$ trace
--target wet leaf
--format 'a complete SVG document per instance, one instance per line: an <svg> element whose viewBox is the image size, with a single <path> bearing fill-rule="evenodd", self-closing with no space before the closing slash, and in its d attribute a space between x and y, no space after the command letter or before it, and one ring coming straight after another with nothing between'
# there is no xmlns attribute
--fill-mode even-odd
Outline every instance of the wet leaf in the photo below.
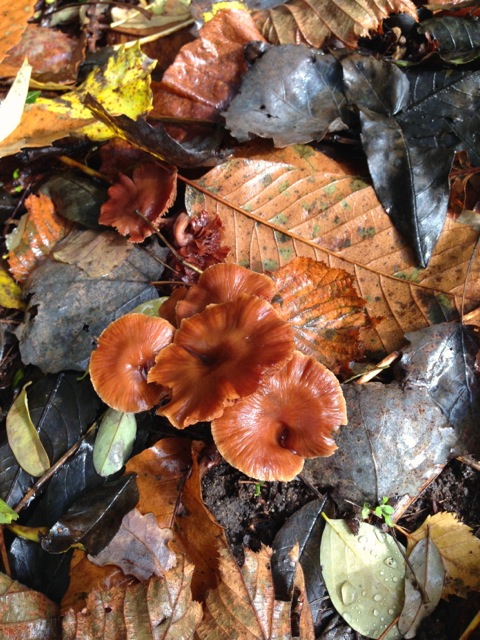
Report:
<svg viewBox="0 0 480 640"><path fill-rule="evenodd" d="M447 597L454 594L465 598L468 591L480 591L480 576L478 569L480 562L480 540L474 536L470 527L458 521L456 513L440 512L432 516L428 516L419 529L412 533L408 541L408 549L411 554L417 543L429 536L439 552L446 571L446 577L442 596Z"/></svg>
<svg viewBox="0 0 480 640"><path fill-rule="evenodd" d="M166 252L154 245L147 251L135 246L120 265L102 276L88 277L82 269L74 265L60 263L53 260L46 260L34 273L25 285L23 294L30 297L24 324L17 330L23 363L33 363L47 373L64 369L85 370L91 352L95 345L95 340L110 322L134 308L139 304L156 296L156 290L149 282L157 279L163 267L156 260ZM91 255L86 258L92 265ZM98 273L99 266L97 262L96 267Z"/></svg>
<svg viewBox="0 0 480 640"><path fill-rule="evenodd" d="M296 146L279 151L246 150L245 157L229 161L207 173L198 183L200 189L186 188L186 204L188 212L193 217L205 210L218 214L224 225L224 244L232 249L226 261L239 263L256 271L275 270L297 256L303 256L326 262L328 266L344 269L352 275L358 294L366 300L369 317L380 319L370 331L361 333L367 351L390 352L401 347L404 333L432 324L456 318L460 306L467 268L477 236L473 230L448 220L434 255L427 270L416 269L412 255L393 228L389 218L382 209L371 188L362 180L350 174L346 168L308 147ZM477 279L480 261L477 256L472 266L472 277L467 282L466 311L480 306L480 288Z"/></svg>
<svg viewBox="0 0 480 640"><path fill-rule="evenodd" d="M355 290L351 276L345 271L328 267L323 263L307 258L294 258L291 262L272 273L277 292L272 302L280 316L289 321L294 330L296 348L308 355L314 356L328 368L334 371L342 366L348 366L350 362L361 359L363 355L363 345L360 339L360 330L371 325L365 309L366 301L359 297Z"/></svg>
<svg viewBox="0 0 480 640"><path fill-rule="evenodd" d="M438 44L438 50L442 58L454 64L462 64L470 62L475 59L480 55L480 26L476 20L465 17L446 16L434 17L423 21L419 26L420 33L428 33L435 39Z"/></svg>
<svg viewBox="0 0 480 640"><path fill-rule="evenodd" d="M153 34L157 36L168 35L193 23L193 19L189 10L190 0L167 0L165 3L160 0L156 0L151 3L141 12L134 8L119 6L112 7L111 15L113 21L110 25L111 30L133 34L138 37Z"/></svg>
<svg viewBox="0 0 480 640"><path fill-rule="evenodd" d="M112 409L108 409L101 421L95 442L93 457L95 469L99 475L105 477L113 474L120 470L130 455L136 436L136 423L135 414L123 413Z"/></svg>
<svg viewBox="0 0 480 640"><path fill-rule="evenodd" d="M0 524L8 524L15 520L19 518L19 514L14 511L7 503L0 499Z"/></svg>
<svg viewBox="0 0 480 640"><path fill-rule="evenodd" d="M384 18L388 18L389 13L404 12L416 18L415 6L408 0L396 0L392 2L384 0L376 0L366 3L356 0L344 0L340 2L336 0L314 0L307 3L302 0L292 0L267 11L258 12L255 16L256 21L267 40L274 44L296 44L300 42L316 47L322 47L327 39L332 35L349 46L354 47L361 36L367 36L370 30L376 31Z"/></svg>
<svg viewBox="0 0 480 640"><path fill-rule="evenodd" d="M223 637L227 634L232 637L240 637L244 640L255 640L259 638L278 638L293 639L291 615L295 603L275 600L274 590L270 566L272 552L269 548L263 547L257 554L247 549L245 553L245 562L241 570L229 552L222 550L220 558L220 570L222 579L217 588L209 592L206 599L204 618L197 631L200 640ZM313 640L314 634L310 611L304 600L301 620L300 637L306 640ZM292 555L291 561L296 567L295 585L298 590L296 594L301 601L304 592L303 575L296 556Z"/></svg>
<svg viewBox="0 0 480 640"><path fill-rule="evenodd" d="M405 585L405 603L398 624L399 632L407 639L414 638L422 621L432 613L440 601L445 577L445 571L439 551L428 535L418 542L409 556L410 567L407 567ZM418 584L422 587L423 593L418 589ZM425 602L424 593L429 600Z"/></svg>
<svg viewBox="0 0 480 640"><path fill-rule="evenodd" d="M0 63L2 63L10 49L16 45L21 39L23 33L27 27L28 21L33 16L34 7L34 3L29 1L24 0L23 2L13 3L8 0L0 0L0 14L2 23L5 27L2 31L2 37L0 43ZM0 75L4 75L1 71Z"/></svg>
<svg viewBox="0 0 480 640"><path fill-rule="evenodd" d="M65 220L56 213L53 203L49 197L43 194L37 195L32 194L24 201L28 212L22 219L18 228L7 237L7 245L10 250L7 255L10 271L17 281L24 282L28 276L38 265L41 259L49 254L56 243L68 234L72 227L71 223Z"/></svg>
<svg viewBox="0 0 480 640"><path fill-rule="evenodd" d="M0 577L0 636L6 640L12 638L40 638L44 640L56 640L59 636L60 622L58 606L41 593L27 589L26 587L2 573Z"/></svg>
<svg viewBox="0 0 480 640"><path fill-rule="evenodd" d="M5 269L0 267L0 305L9 309L25 309L25 304L21 299L22 290Z"/></svg>
<svg viewBox="0 0 480 640"><path fill-rule="evenodd" d="M340 63L331 55L302 46L285 45L268 48L245 75L239 92L232 101L226 113L226 126L237 139L242 142L251 138L252 134L273 139L275 146L280 147L322 139L327 132L347 129L350 118L343 89L342 69Z"/></svg>
<svg viewBox="0 0 480 640"><path fill-rule="evenodd" d="M194 637L194 631L202 616L201 604L192 600L190 584L194 567L181 558L178 567L168 572L165 579L153 578L146 584L125 585L102 591L95 590L88 595L86 609L76 614L72 610L63 617L63 640L98 640L98 629L109 629L115 638L156 638L164 640L175 640Z"/></svg>
<svg viewBox="0 0 480 640"><path fill-rule="evenodd" d="M370 638L378 638L400 613L403 607L404 593L405 563L394 539L389 535L364 522L360 523L359 535L353 535L345 520L327 520L327 525L323 533L320 551L320 559L323 576L331 599L336 609L353 629ZM391 640L401 637L395 627L385 637Z"/></svg>
<svg viewBox="0 0 480 640"><path fill-rule="evenodd" d="M20 67L12 85L4 99L0 103L0 142L9 136L17 127L20 123L27 96L31 72L32 68L26 59Z"/></svg>
<svg viewBox="0 0 480 640"><path fill-rule="evenodd" d="M42 548L50 553L63 553L75 545L86 549L94 555L100 552L110 541L118 529L125 514L133 508L139 499L134 475L128 475L104 484L100 487L83 495L74 502L60 519L53 525L48 533L41 541Z"/></svg>
<svg viewBox="0 0 480 640"><path fill-rule="evenodd" d="M37 432L37 431L30 417L27 394L26 390L30 383L23 387L10 409L7 416L6 423L8 442L15 457L18 463L26 472L35 477L42 476L50 467L50 461Z"/></svg>
<svg viewBox="0 0 480 640"><path fill-rule="evenodd" d="M176 558L174 553L168 546L173 537L171 528L160 528L153 513L141 514L136 508L125 515L118 531L108 545L98 554L94 556L89 555L88 559L95 564L101 566L112 564L120 567L125 575L131 575L142 581L148 580L152 575L163 576L166 571L176 566Z"/></svg>

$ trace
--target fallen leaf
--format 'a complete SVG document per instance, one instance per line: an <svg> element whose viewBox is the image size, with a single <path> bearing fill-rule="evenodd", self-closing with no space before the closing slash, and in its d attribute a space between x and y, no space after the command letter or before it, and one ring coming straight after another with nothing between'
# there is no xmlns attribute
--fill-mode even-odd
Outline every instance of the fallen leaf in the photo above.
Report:
<svg viewBox="0 0 480 640"><path fill-rule="evenodd" d="M227 259L257 271L275 270L297 256L311 257L332 267L344 269L352 275L359 295L367 301L366 307L370 317L381 319L367 332L362 330L362 336L367 352L388 353L401 347L404 333L456 317L460 308L467 270L477 235L473 230L448 219L435 253L426 270L416 269L412 255L393 228L389 218L382 209L371 187L337 163L308 147L296 146L272 154L246 151L247 157L233 159L213 169L197 182L198 188L188 186L186 192L186 207L191 216L199 215L203 210L218 214L224 225L224 244L232 249ZM465 297L465 311L480 306L480 281L473 274L479 273L480 259L477 255L473 263Z"/></svg>
<svg viewBox="0 0 480 640"><path fill-rule="evenodd" d="M93 454L93 462L97 473L101 476L106 477L120 471L130 454L135 440L137 430L135 415L108 409L102 419L97 434Z"/></svg>
<svg viewBox="0 0 480 640"><path fill-rule="evenodd" d="M10 250L7 255L10 271L17 281L24 282L28 276L38 265L41 259L49 254L56 243L68 234L72 227L71 223L63 219L56 213L51 199L43 194L37 195L32 194L24 201L28 212L21 221L19 227L7 239L7 245Z"/></svg>
<svg viewBox="0 0 480 640"><path fill-rule="evenodd" d="M0 116L1 120L0 131L0 142L4 140L14 131L20 123L28 92L30 78L32 67L25 58L16 75L13 83L6 96L0 103Z"/></svg>
<svg viewBox="0 0 480 640"><path fill-rule="evenodd" d="M0 267L0 305L5 308L10 309L25 309L25 303L21 300L22 290L6 270Z"/></svg>
<svg viewBox="0 0 480 640"><path fill-rule="evenodd" d="M40 638L44 640L57 640L59 631L60 622L58 606L41 593L29 589L1 572L0 577L0 636L6 639L23 637L24 638Z"/></svg>
<svg viewBox="0 0 480 640"><path fill-rule="evenodd" d="M328 520L322 536L320 551L320 560L323 576L331 599L336 609L354 630L370 638L379 638L400 613L403 607L404 593L405 563L402 555L393 537L362 521L357 536L352 533L345 520ZM386 636L389 640L393 640L401 637L396 626Z"/></svg>
<svg viewBox="0 0 480 640"><path fill-rule="evenodd" d="M0 499L0 524L9 524L13 521L18 519L19 514L14 511L7 503Z"/></svg>
<svg viewBox="0 0 480 640"><path fill-rule="evenodd" d="M480 26L474 18L467 17L458 17L445 15L440 17L433 17L422 21L419 27L419 32L424 34L427 33L435 40L438 47L438 51L442 59L453 64L464 64L475 60L480 54Z"/></svg>
<svg viewBox="0 0 480 640"><path fill-rule="evenodd" d="M300 42L320 49L331 35L351 47L356 46L359 37L368 35L370 31L377 31L383 19L387 18L390 13L403 12L416 18L416 10L414 4L408 0L376 0L366 3L359 0L311 0L307 2L303 0L292 0L270 10L257 12L254 17L259 28L268 41L274 44L296 44Z"/></svg>
<svg viewBox="0 0 480 640"><path fill-rule="evenodd" d="M428 517L416 531L409 535L408 542L408 552L412 554L416 544L428 535L439 551L446 571L446 577L442 597L453 595L465 597L469 591L480 591L480 574L478 570L480 563L480 540L474 536L470 527L458 521L457 517L454 513L440 512Z"/></svg>
<svg viewBox="0 0 480 640"><path fill-rule="evenodd" d="M165 579L154 577L146 584L140 584L117 586L105 591L95 590L88 595L86 608L79 613L67 612L63 619L63 640L99 640L98 629L108 629L114 638L162 638L162 640L175 640L193 638L195 630L202 616L201 604L193 601L190 586L193 567L182 558L177 567L167 573Z"/></svg>
<svg viewBox="0 0 480 640"><path fill-rule="evenodd" d="M13 3L8 0L0 0L0 15L2 26L2 36L0 44L0 63L2 63L10 49L20 42L23 33L26 29L29 21L32 16L34 8L34 3L29 1L23 0L23 2Z"/></svg>
<svg viewBox="0 0 480 640"><path fill-rule="evenodd" d="M120 567L125 575L131 575L142 581L148 580L152 575L163 576L166 571L176 566L176 557L174 553L168 546L173 537L173 531L169 528L160 528L153 513L143 515L135 508L125 515L118 531L108 545L96 556L88 555L89 561L100 566L112 564Z"/></svg>
<svg viewBox="0 0 480 640"><path fill-rule="evenodd" d="M50 467L50 461L30 416L26 390L30 383L28 383L23 388L13 403L7 415L6 424L8 442L15 457L18 463L26 472L35 477L41 477Z"/></svg>
<svg viewBox="0 0 480 640"><path fill-rule="evenodd" d="M445 571L439 551L428 535L418 542L409 556L409 565L406 572L405 589L405 603L398 622L398 628L403 637L408 639L414 638L422 621L434 611L440 600L444 583ZM419 590L420 585L423 591Z"/></svg>
<svg viewBox="0 0 480 640"><path fill-rule="evenodd" d="M193 23L193 19L189 10L190 4L190 0L168 0L164 2L161 0L155 0L142 11L139 11L135 8L130 8L119 6L112 7L111 16L113 21L110 25L110 30L133 34L139 37L153 34L157 37L168 35Z"/></svg>

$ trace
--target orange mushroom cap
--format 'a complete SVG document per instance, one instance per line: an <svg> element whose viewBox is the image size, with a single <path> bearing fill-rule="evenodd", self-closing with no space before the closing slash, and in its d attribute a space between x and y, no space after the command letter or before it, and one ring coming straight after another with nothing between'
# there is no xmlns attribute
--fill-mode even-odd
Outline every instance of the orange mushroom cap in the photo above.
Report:
<svg viewBox="0 0 480 640"><path fill-rule="evenodd" d="M158 385L147 383L147 372L154 363L157 353L172 341L174 332L173 327L166 319L135 313L124 316L111 323L100 335L97 348L91 355L89 369L92 383L97 393L106 404L119 411L128 412L138 412L147 410L158 404L164 392Z"/></svg>
<svg viewBox="0 0 480 640"><path fill-rule="evenodd" d="M220 263L208 267L200 277L196 285L191 287L184 299L177 303L176 310L178 323L182 319L190 317L197 313L202 312L208 304L228 302L235 299L242 294L254 295L269 301L274 297L276 291L272 279L265 275L257 273L236 264Z"/></svg>
<svg viewBox="0 0 480 640"><path fill-rule="evenodd" d="M302 470L305 458L331 455L337 448L331 434L341 425L347 423L346 406L340 385L333 373L313 358L296 351L291 360L279 371L265 380L253 394L226 408L222 416L212 421L212 434L218 449L227 462L249 476L261 480L271 480L290 481Z"/></svg>
<svg viewBox="0 0 480 640"><path fill-rule="evenodd" d="M155 382L171 389L171 401L158 412L166 416L175 427L182 428L200 421L208 421L223 414L225 405L233 400L254 393L264 375L280 368L291 358L294 350L294 335L289 323L280 318L270 303L255 296L242 295L233 301L216 305L209 305L203 312L182 321L172 344L161 351L148 375L148 382Z"/></svg>

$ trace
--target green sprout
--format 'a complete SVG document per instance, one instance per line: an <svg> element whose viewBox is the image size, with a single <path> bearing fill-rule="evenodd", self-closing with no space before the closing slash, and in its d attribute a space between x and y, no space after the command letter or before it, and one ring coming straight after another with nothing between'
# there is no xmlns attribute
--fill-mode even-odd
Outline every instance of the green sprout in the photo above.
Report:
<svg viewBox="0 0 480 640"><path fill-rule="evenodd" d="M395 526L391 516L394 512L394 509L391 505L387 504L389 499L388 497L384 496L378 506L372 509L368 503L364 503L361 513L361 520L367 520L371 513L384 520L387 526L391 527Z"/></svg>
<svg viewBox="0 0 480 640"><path fill-rule="evenodd" d="M258 498L261 494L261 488L263 485L265 483L260 481L255 484L254 492L254 496Z"/></svg>

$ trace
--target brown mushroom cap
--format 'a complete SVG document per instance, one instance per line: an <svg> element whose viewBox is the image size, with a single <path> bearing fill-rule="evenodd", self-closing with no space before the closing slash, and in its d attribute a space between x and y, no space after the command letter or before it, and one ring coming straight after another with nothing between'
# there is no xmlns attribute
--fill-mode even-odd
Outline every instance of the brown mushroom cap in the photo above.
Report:
<svg viewBox="0 0 480 640"><path fill-rule="evenodd" d="M226 408L222 416L212 421L212 435L220 452L227 462L249 476L261 480L270 480L291 481L303 468L304 458L331 455L337 448L331 434L341 425L347 423L346 406L341 387L333 374L317 361L296 351L291 359L282 369L266 379L253 394Z"/></svg>
<svg viewBox="0 0 480 640"><path fill-rule="evenodd" d="M184 300L177 302L176 311L178 323L182 319L190 317L204 310L208 304L228 302L235 299L242 294L254 295L269 301L275 296L275 289L272 279L265 275L257 273L236 264L221 263L213 265L206 269L200 277L196 285L191 287Z"/></svg>
<svg viewBox="0 0 480 640"><path fill-rule="evenodd" d="M166 416L175 427L182 428L200 421L210 420L221 415L226 404L233 400L254 393L264 375L280 368L291 358L294 348L293 331L288 322L282 320L268 302L255 296L242 295L233 301L216 305L209 305L203 312L184 320L175 334L174 343L161 351L148 375L148 380L171 389L171 401L165 406L160 408L159 413Z"/></svg>
<svg viewBox="0 0 480 640"><path fill-rule="evenodd" d="M166 319L135 313L123 316L112 323L99 336L97 349L92 352L89 369L92 383L97 393L106 404L119 411L128 412L138 412L147 410L158 404L164 391L157 385L147 383L147 372L154 363L157 353L173 340L174 329Z"/></svg>

